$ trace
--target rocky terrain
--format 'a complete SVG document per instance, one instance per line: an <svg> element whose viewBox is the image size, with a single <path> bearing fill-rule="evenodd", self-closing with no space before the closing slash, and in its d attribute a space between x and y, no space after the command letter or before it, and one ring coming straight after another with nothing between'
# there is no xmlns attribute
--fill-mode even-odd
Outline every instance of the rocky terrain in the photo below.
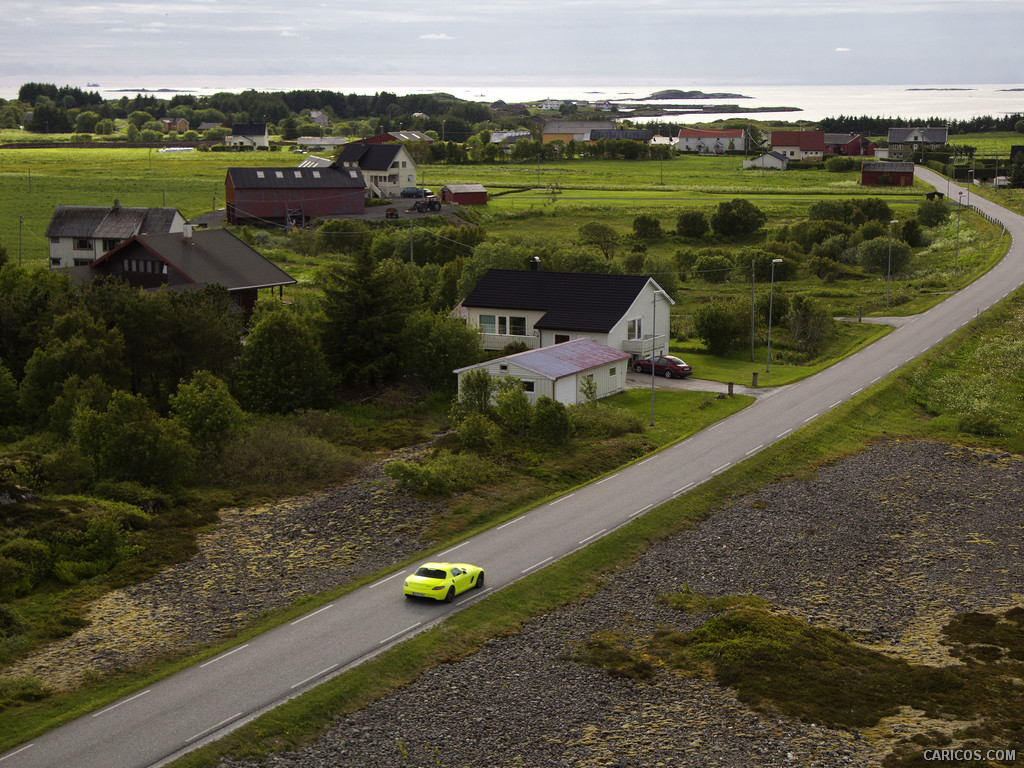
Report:
<svg viewBox="0 0 1024 768"><path fill-rule="evenodd" d="M931 442L891 442L821 470L815 481L776 484L732 503L693 529L653 546L639 562L593 598L536 619L514 636L492 640L473 657L426 671L416 683L338 721L308 748L256 762L224 761L223 768L423 766L877 766L895 741L936 726L909 710L861 734L754 711L715 683L661 671L649 682L622 680L572 660L572 654L600 629L615 629L641 641L661 626L686 632L709 617L676 612L658 598L687 587L712 596L753 593L770 601L780 611L841 630L869 646L915 662L957 664L937 641L939 628L958 612L1000 610L1024 603L1024 567L1020 547L1024 515L1024 460ZM288 604L299 594L325 589L397 560L423 546L421 521L431 505L398 497L376 467L345 488L224 515L224 523L202 540L200 555L144 584L112 594L94 610L92 626L23 662L15 674L33 674L55 687L76 683L92 672L123 667L164 648L209 642L267 610Z"/></svg>

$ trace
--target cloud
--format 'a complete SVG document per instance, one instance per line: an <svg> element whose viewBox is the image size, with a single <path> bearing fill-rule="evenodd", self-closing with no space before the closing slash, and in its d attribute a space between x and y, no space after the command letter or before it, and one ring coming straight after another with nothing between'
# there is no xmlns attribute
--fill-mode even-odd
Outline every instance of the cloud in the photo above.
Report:
<svg viewBox="0 0 1024 768"><path fill-rule="evenodd" d="M427 34L420 35L418 39L425 40L454 40L454 38L445 33L429 33Z"/></svg>
<svg viewBox="0 0 1024 768"><path fill-rule="evenodd" d="M834 48L835 52L850 52L851 50L850 48L844 47L836 47L838 48Z"/></svg>

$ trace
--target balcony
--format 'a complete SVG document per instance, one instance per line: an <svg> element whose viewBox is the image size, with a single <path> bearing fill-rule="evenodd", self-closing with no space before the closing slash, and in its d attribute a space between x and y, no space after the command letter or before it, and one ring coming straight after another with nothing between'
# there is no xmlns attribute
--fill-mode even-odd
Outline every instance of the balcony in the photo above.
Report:
<svg viewBox="0 0 1024 768"><path fill-rule="evenodd" d="M622 342L622 351L645 358L650 356L652 348L652 337L648 335L641 339L626 340ZM665 342L665 335L659 334L654 337L654 345L656 348Z"/></svg>
<svg viewBox="0 0 1024 768"><path fill-rule="evenodd" d="M525 345L527 349L534 349L539 347L540 343L540 337L532 335L519 335L488 333L480 332L481 348L488 350L500 350L512 343L521 343Z"/></svg>

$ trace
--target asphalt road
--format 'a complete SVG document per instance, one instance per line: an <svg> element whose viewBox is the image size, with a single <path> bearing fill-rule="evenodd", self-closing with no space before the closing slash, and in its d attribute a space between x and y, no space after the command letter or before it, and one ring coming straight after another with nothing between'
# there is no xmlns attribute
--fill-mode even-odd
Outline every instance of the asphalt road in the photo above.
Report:
<svg viewBox="0 0 1024 768"><path fill-rule="evenodd" d="M672 447L511 520L433 558L476 563L486 569L486 589L467 592L450 605L405 600L400 592L403 571L366 587L32 741L0 756L0 768L51 768L58 766L113 768L160 765L228 731L326 679L433 625L451 612L537 570L737 464L857 394L931 348L1024 283L1024 219L974 195L973 206L1004 223L1014 240L1007 257L985 276L922 315L906 319L895 331L854 355L802 382L762 393L752 406ZM922 168L916 174L940 189L947 179ZM949 194L955 199L960 188L953 184Z"/></svg>

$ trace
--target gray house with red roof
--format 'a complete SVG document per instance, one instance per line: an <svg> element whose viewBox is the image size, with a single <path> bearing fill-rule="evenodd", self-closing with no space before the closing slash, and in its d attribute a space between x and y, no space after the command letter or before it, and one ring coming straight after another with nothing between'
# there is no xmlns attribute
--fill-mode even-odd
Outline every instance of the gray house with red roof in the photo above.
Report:
<svg viewBox="0 0 1024 768"><path fill-rule="evenodd" d="M460 311L469 326L479 329L482 348L497 351L518 341L532 350L584 338L636 357L647 357L653 353L668 354L671 298L650 276L544 272L536 268L528 270L489 269L460 305Z"/></svg>
<svg viewBox="0 0 1024 768"><path fill-rule="evenodd" d="M70 271L73 279L85 281L104 276L120 277L132 285L144 289L193 290L216 284L225 287L248 318L252 313L260 290L277 288L296 283L294 279L230 232L224 229L194 230L187 225L185 231L177 234L141 235L133 237L89 265Z"/></svg>

